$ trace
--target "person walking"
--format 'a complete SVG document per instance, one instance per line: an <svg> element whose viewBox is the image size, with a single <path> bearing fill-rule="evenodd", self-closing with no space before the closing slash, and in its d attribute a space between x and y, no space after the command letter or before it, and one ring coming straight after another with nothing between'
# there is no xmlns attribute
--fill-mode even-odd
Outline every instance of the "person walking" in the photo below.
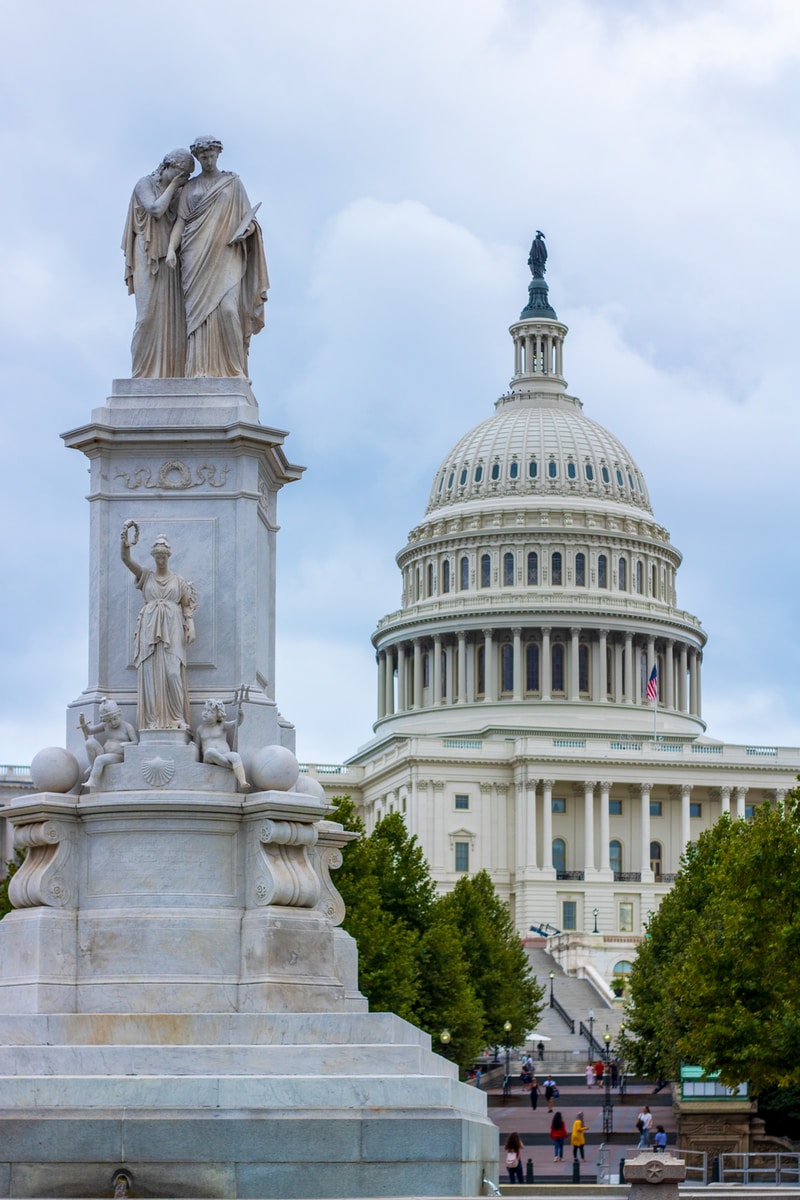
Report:
<svg viewBox="0 0 800 1200"><path fill-rule="evenodd" d="M583 1120L584 1114L581 1110L578 1114L572 1126L570 1141L573 1149L573 1160L577 1160L579 1152L581 1159L585 1159L585 1135L588 1131L588 1127L586 1127Z"/></svg>
<svg viewBox="0 0 800 1200"><path fill-rule="evenodd" d="M558 1093L558 1089L552 1076L549 1072L543 1084L545 1099L547 1103L547 1109L550 1114L553 1110L553 1102Z"/></svg>
<svg viewBox="0 0 800 1200"><path fill-rule="evenodd" d="M532 1110L536 1112L538 1104L539 1084L535 1074L532 1077L529 1089L530 1093L530 1098Z"/></svg>
<svg viewBox="0 0 800 1200"><path fill-rule="evenodd" d="M638 1149L647 1148L649 1145L650 1132L652 1124L652 1115L650 1111L649 1106L645 1105L638 1115L636 1122L636 1127L639 1132L639 1138Z"/></svg>
<svg viewBox="0 0 800 1200"><path fill-rule="evenodd" d="M551 1123L550 1132L550 1136L553 1141L554 1149L554 1161L563 1161L565 1141L568 1135L568 1131L563 1119L561 1112L556 1112Z"/></svg>
<svg viewBox="0 0 800 1200"><path fill-rule="evenodd" d="M591 1088L593 1086L595 1077L594 1072L594 1066L592 1062L588 1062L585 1070L586 1084L587 1088Z"/></svg>
<svg viewBox="0 0 800 1200"><path fill-rule="evenodd" d="M656 1151L662 1153L666 1152L667 1136L663 1125L658 1125L654 1140Z"/></svg>
<svg viewBox="0 0 800 1200"><path fill-rule="evenodd" d="M517 1132L511 1132L505 1142L506 1166L510 1184L518 1183L523 1185L524 1179L522 1160L523 1141Z"/></svg>

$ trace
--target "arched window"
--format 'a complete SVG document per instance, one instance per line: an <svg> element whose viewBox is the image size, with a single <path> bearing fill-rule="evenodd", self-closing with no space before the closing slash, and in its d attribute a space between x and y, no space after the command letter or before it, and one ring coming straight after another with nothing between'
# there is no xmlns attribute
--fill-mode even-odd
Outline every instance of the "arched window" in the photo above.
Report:
<svg viewBox="0 0 800 1200"><path fill-rule="evenodd" d="M632 970L632 965L630 961L624 960L619 960L613 968L613 975L622 976L630 974Z"/></svg>
<svg viewBox="0 0 800 1200"><path fill-rule="evenodd" d="M548 463L548 477L552 479L556 479L558 472L558 466L555 460L551 459Z"/></svg>
<svg viewBox="0 0 800 1200"><path fill-rule="evenodd" d="M442 589L443 593L449 593L450 589L450 561L446 559L443 563L442 568Z"/></svg>
<svg viewBox="0 0 800 1200"><path fill-rule="evenodd" d="M621 842L615 839L609 842L609 864L611 869L615 876L619 875L622 871L622 849Z"/></svg>
<svg viewBox="0 0 800 1200"><path fill-rule="evenodd" d="M514 480L518 478L519 472L519 464L517 460L513 460L509 465L509 475L510 479Z"/></svg>
<svg viewBox="0 0 800 1200"><path fill-rule="evenodd" d="M592 482L594 479L594 470L593 465L587 462L584 467L585 475L587 481Z"/></svg>
<svg viewBox="0 0 800 1200"><path fill-rule="evenodd" d="M586 587L586 558L584 553L580 552L576 554L575 563L575 584L579 587Z"/></svg>
<svg viewBox="0 0 800 1200"><path fill-rule="evenodd" d="M552 553L551 562L551 581L554 586L562 586L562 556L560 552L556 551Z"/></svg>
<svg viewBox="0 0 800 1200"><path fill-rule="evenodd" d="M429 597L433 595L434 587L434 570L432 562L427 564L427 596Z"/></svg>
<svg viewBox="0 0 800 1200"><path fill-rule="evenodd" d="M657 569L654 563L651 567L650 592L651 596L656 597L657 593Z"/></svg>
<svg viewBox="0 0 800 1200"><path fill-rule="evenodd" d="M653 840L650 844L650 867L653 872L656 881L660 881L662 876L662 847L660 842Z"/></svg>
<svg viewBox="0 0 800 1200"><path fill-rule="evenodd" d="M423 687L427 688L430 683L430 659L429 654L423 654L422 663Z"/></svg>
<svg viewBox="0 0 800 1200"><path fill-rule="evenodd" d="M534 551L530 551L527 557L527 582L529 586L534 586L538 585L538 554Z"/></svg>
<svg viewBox="0 0 800 1200"><path fill-rule="evenodd" d="M476 484L480 484L482 480L483 474L483 465L478 465L475 470L474 475L474 481Z"/></svg>
<svg viewBox="0 0 800 1200"><path fill-rule="evenodd" d="M446 653L443 649L441 652L441 697L446 699L447 691L447 657Z"/></svg>
<svg viewBox="0 0 800 1200"><path fill-rule="evenodd" d="M564 874L566 871L566 844L564 839L560 838L554 838L552 844L552 864L557 874Z"/></svg>
<svg viewBox="0 0 800 1200"><path fill-rule="evenodd" d="M618 565L618 576L619 590L623 591L627 591L627 566L625 558L620 558Z"/></svg>
<svg viewBox="0 0 800 1200"><path fill-rule="evenodd" d="M469 586L469 561L467 557L463 556L460 561L460 586L461 590L468 590Z"/></svg>
<svg viewBox="0 0 800 1200"><path fill-rule="evenodd" d="M602 554L598 556L598 587L604 589L608 587L607 570L607 559L606 555Z"/></svg>
<svg viewBox="0 0 800 1200"><path fill-rule="evenodd" d="M512 692L514 685L514 659L513 646L509 643L503 643L501 650L501 690L504 692Z"/></svg>
<svg viewBox="0 0 800 1200"><path fill-rule="evenodd" d="M481 587L486 588L490 587L491 581L491 562L490 555L484 554L481 558Z"/></svg>
<svg viewBox="0 0 800 1200"><path fill-rule="evenodd" d="M613 666L613 654L611 646L607 645L606 648L606 692L609 699L613 698L614 681Z"/></svg>
<svg viewBox="0 0 800 1200"><path fill-rule="evenodd" d="M477 652L477 694L485 694L485 645L479 645Z"/></svg>
<svg viewBox="0 0 800 1200"><path fill-rule="evenodd" d="M513 586L514 582L514 554L509 552L503 556L503 586Z"/></svg>
<svg viewBox="0 0 800 1200"><path fill-rule="evenodd" d="M552 689L554 693L564 693L564 645L558 642L553 644L551 649L552 671L551 675L552 685Z"/></svg>
<svg viewBox="0 0 800 1200"><path fill-rule="evenodd" d="M636 564L636 592L639 594L643 594L643 564L639 559Z"/></svg>
<svg viewBox="0 0 800 1200"><path fill-rule="evenodd" d="M585 644L580 644L578 652L579 680L579 692L585 694L589 694L589 660L590 662L589 647Z"/></svg>
<svg viewBox="0 0 800 1200"><path fill-rule="evenodd" d="M422 581L420 569L418 566L416 569L416 596L417 600L421 599L422 595Z"/></svg>
<svg viewBox="0 0 800 1200"><path fill-rule="evenodd" d="M577 468L575 462L568 462L567 467L567 475L570 480L574 480L577 475Z"/></svg>
<svg viewBox="0 0 800 1200"><path fill-rule="evenodd" d="M529 643L526 649L526 691L531 692L539 692L540 688L539 677L539 646L535 643Z"/></svg>
<svg viewBox="0 0 800 1200"><path fill-rule="evenodd" d="M497 481L500 476L500 462L496 462L492 464L490 475L492 481Z"/></svg>
<svg viewBox="0 0 800 1200"><path fill-rule="evenodd" d="M466 485L468 477L468 469L466 466L462 468L459 479L459 486L463 488Z"/></svg>
<svg viewBox="0 0 800 1200"><path fill-rule="evenodd" d="M537 460L533 459L529 461L528 468L529 477L532 479L536 478L538 473L538 465Z"/></svg>

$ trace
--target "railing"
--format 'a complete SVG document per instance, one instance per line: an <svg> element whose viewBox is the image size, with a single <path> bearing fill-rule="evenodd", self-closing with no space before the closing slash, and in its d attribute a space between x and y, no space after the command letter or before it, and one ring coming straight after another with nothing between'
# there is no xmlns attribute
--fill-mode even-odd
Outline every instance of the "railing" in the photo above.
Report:
<svg viewBox="0 0 800 1200"><path fill-rule="evenodd" d="M556 998L551 991L550 998L550 1007L555 1009L567 1026L572 1035L575 1031L575 1023L574 1021Z"/></svg>
<svg viewBox="0 0 800 1200"><path fill-rule="evenodd" d="M569 880L580 881L584 880L585 875L584 871L556 871L556 880Z"/></svg>
<svg viewBox="0 0 800 1200"><path fill-rule="evenodd" d="M318 774L342 775L349 773L349 768L340 764L321 764L317 763L311 764L304 763L299 765L299 769L301 773L307 773L312 769Z"/></svg>
<svg viewBox="0 0 800 1200"><path fill-rule="evenodd" d="M6 777L30 779L30 766L26 765L0 765L0 778Z"/></svg>
<svg viewBox="0 0 800 1200"><path fill-rule="evenodd" d="M694 1150L677 1149L676 1153L685 1163L686 1174L685 1185L694 1184L706 1186L708 1182L708 1163L707 1152Z"/></svg>
<svg viewBox="0 0 800 1200"><path fill-rule="evenodd" d="M754 1184L779 1186L800 1184L800 1153L781 1153L755 1152L750 1154L730 1153L719 1155L719 1183L749 1185Z"/></svg>
<svg viewBox="0 0 800 1200"><path fill-rule="evenodd" d="M483 744L482 740L470 739L449 738L441 740L443 748L462 749L482 749Z"/></svg>
<svg viewBox="0 0 800 1200"><path fill-rule="evenodd" d="M593 1030L587 1026L583 1021L580 1021L579 1028L580 1034L585 1037L588 1043L590 1056L599 1059L603 1057L604 1053L604 1048L593 1035Z"/></svg>
<svg viewBox="0 0 800 1200"><path fill-rule="evenodd" d="M708 754L721 755L723 752L723 747L719 745L692 744L691 748L691 752L697 754Z"/></svg>
<svg viewBox="0 0 800 1200"><path fill-rule="evenodd" d="M749 746L745 748L745 753L749 756L761 756L776 757L778 752L776 747L756 746Z"/></svg>
<svg viewBox="0 0 800 1200"><path fill-rule="evenodd" d="M641 882L641 872L614 872L614 882Z"/></svg>

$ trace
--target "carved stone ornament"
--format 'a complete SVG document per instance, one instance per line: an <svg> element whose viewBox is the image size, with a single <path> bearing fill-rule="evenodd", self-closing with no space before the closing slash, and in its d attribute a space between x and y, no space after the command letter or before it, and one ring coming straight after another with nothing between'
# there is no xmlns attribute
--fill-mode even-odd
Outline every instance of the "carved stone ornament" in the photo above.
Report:
<svg viewBox="0 0 800 1200"><path fill-rule="evenodd" d="M317 826L293 821L266 820L258 832L260 869L255 881L256 904L279 905L309 909L317 907L321 894L321 882L309 856L309 848L316 846L318 835Z"/></svg>
<svg viewBox="0 0 800 1200"><path fill-rule="evenodd" d="M116 472L114 477L123 479L127 488L132 491L140 488L166 490L185 490L205 486L220 488L225 486L229 470L228 464L223 465L217 477L218 467L210 462L196 465L194 479L190 467L183 460L167 460L160 466L154 480L151 468L146 466L138 467L130 473L120 470Z"/></svg>
<svg viewBox="0 0 800 1200"><path fill-rule="evenodd" d="M175 764L174 760L165 759L160 756L143 762L141 770L143 777L148 784L155 787L164 785L172 779L175 769Z"/></svg>
<svg viewBox="0 0 800 1200"><path fill-rule="evenodd" d="M68 826L61 822L49 820L16 827L14 835L14 847L27 850L25 860L10 881L8 891L9 899L15 908L46 906L60 908L73 907L77 899L67 881L69 873L65 870L72 855L72 843Z"/></svg>

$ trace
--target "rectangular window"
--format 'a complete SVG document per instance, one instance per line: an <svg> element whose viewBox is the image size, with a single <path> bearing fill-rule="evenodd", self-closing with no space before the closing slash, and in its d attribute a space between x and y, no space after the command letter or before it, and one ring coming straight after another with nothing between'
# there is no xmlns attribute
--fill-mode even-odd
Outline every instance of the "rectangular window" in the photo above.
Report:
<svg viewBox="0 0 800 1200"><path fill-rule="evenodd" d="M455 868L456 872L469 872L469 851L470 847L468 842L455 842Z"/></svg>
<svg viewBox="0 0 800 1200"><path fill-rule="evenodd" d="M749 805L745 804L745 817L748 821L753 818L755 810L755 806L751 804Z"/></svg>
<svg viewBox="0 0 800 1200"><path fill-rule="evenodd" d="M622 801L620 800L609 799L608 806L609 815L622 815Z"/></svg>
<svg viewBox="0 0 800 1200"><path fill-rule="evenodd" d="M563 798L557 798L553 797L551 803L551 810L555 813L566 813L566 800Z"/></svg>
<svg viewBox="0 0 800 1200"><path fill-rule="evenodd" d="M633 932L634 926L634 907L633 902L626 901L619 904L619 931L623 933Z"/></svg>
<svg viewBox="0 0 800 1200"><path fill-rule="evenodd" d="M462 794L455 794L455 810L469 810L469 796Z"/></svg>
<svg viewBox="0 0 800 1200"><path fill-rule="evenodd" d="M650 801L650 816L662 816L662 802L658 801Z"/></svg>
<svg viewBox="0 0 800 1200"><path fill-rule="evenodd" d="M562 901L562 928L566 931L573 931L577 929L577 901Z"/></svg>
<svg viewBox="0 0 800 1200"><path fill-rule="evenodd" d="M699 818L702 816L702 804L699 802L690 802L689 808L690 810L690 817Z"/></svg>

